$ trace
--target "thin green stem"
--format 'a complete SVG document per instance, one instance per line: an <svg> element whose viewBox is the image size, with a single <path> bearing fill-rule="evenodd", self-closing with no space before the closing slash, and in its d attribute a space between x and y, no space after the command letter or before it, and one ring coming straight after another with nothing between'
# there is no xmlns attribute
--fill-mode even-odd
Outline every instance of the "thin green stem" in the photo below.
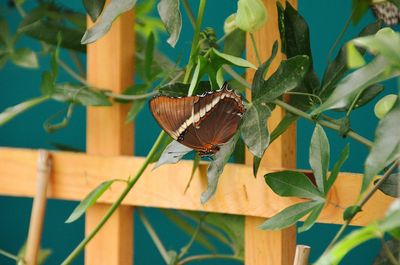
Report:
<svg viewBox="0 0 400 265"><path fill-rule="evenodd" d="M231 255L215 254L208 254L204 255L195 255L184 259L177 263L177 265L182 265L197 261L201 261L213 259L214 259L233 260L241 262L243 262L243 259L239 257Z"/></svg>
<svg viewBox="0 0 400 265"><path fill-rule="evenodd" d="M73 51L68 51L68 53L72 61L75 65L79 72L79 73L81 76L85 76L86 73L81 61L80 60L77 54L77 52Z"/></svg>
<svg viewBox="0 0 400 265"><path fill-rule="evenodd" d="M197 18L195 26L195 30L192 43L189 59L189 62L187 66L185 75L184 79L184 83L187 83L190 77L191 71L193 67L194 63L194 59L197 53L197 51L200 35L201 26L204 14L206 4L207 0L200 0L200 1Z"/></svg>
<svg viewBox="0 0 400 265"><path fill-rule="evenodd" d="M169 264L170 259L167 251L162 242L155 231L153 227L143 212L140 208L137 209L138 215L144 226L146 230L150 236L153 242L156 246L159 252L164 260L166 264Z"/></svg>
<svg viewBox="0 0 400 265"><path fill-rule="evenodd" d="M21 258L8 252L4 250L0 249L0 255L4 256L10 259L12 259L16 261L19 261L20 259Z"/></svg>
<svg viewBox="0 0 400 265"><path fill-rule="evenodd" d="M205 215L200 218L200 219L196 229L193 234L188 244L182 248L180 253L178 257L181 258L186 255L189 250L195 241L201 229L204 217L205 217Z"/></svg>
<svg viewBox="0 0 400 265"><path fill-rule="evenodd" d="M260 65L262 64L261 61L257 47L256 42L254 36L254 34L252 33L250 33L250 36L253 48L255 52L256 58L259 66Z"/></svg>
<svg viewBox="0 0 400 265"><path fill-rule="evenodd" d="M136 174L135 177L130 180L128 184L119 197L112 205L102 219L97 225L80 243L70 254L62 263L62 265L72 264L71 263L79 254L110 218L136 183L142 175L145 170L149 164L162 142L165 135L165 131L162 131L151 149L148 154L144 162L141 167Z"/></svg>
<svg viewBox="0 0 400 265"><path fill-rule="evenodd" d="M400 162L400 160L397 160L390 166L384 174L374 186L374 187L365 194L357 205L361 210L363 207L375 193L379 188L392 173L396 168ZM343 224L337 233L328 246L325 251L325 253L331 249L336 243L342 235L353 219L356 215L353 215Z"/></svg>
<svg viewBox="0 0 400 265"><path fill-rule="evenodd" d="M349 17L346 22L344 27L342 29L339 35L336 39L334 43L330 49L328 53L327 59L328 63L330 62L332 55L337 46L344 36L344 35L349 27L354 13L353 10L351 14Z"/></svg>
<svg viewBox="0 0 400 265"><path fill-rule="evenodd" d="M158 94L158 92L157 91L153 91L145 94L135 95L127 95L110 92L105 92L105 96L106 95L115 99L128 100L136 100L149 98L154 96Z"/></svg>
<svg viewBox="0 0 400 265"><path fill-rule="evenodd" d="M81 83L86 86L91 87L90 85L84 77L77 73L65 63L60 59L57 60L57 61L61 68L62 68L72 77Z"/></svg>
<svg viewBox="0 0 400 265"><path fill-rule="evenodd" d="M190 22L193 28L195 29L196 25L196 20L195 20L193 12L187 0L182 0L183 5L186 12L188 16Z"/></svg>

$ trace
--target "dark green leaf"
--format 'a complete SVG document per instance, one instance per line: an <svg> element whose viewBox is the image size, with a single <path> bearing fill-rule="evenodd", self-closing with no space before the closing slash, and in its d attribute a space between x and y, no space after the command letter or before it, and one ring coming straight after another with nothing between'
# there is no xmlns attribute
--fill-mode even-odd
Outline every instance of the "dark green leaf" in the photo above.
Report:
<svg viewBox="0 0 400 265"><path fill-rule="evenodd" d="M109 187L117 180L113 179L115 180L108 180L103 182L88 194L73 211L66 221L64 222L69 223L71 223L75 221L81 217L87 210L89 208L94 204L105 191L109 189Z"/></svg>
<svg viewBox="0 0 400 265"><path fill-rule="evenodd" d="M228 64L237 66L241 67L257 69L253 64L246 60L240 57L238 57L220 52L217 50L213 48L211 48L210 51L210 55L215 61L216 57L217 57L220 64ZM220 67L215 67L218 68Z"/></svg>
<svg viewBox="0 0 400 265"><path fill-rule="evenodd" d="M46 71L42 73L42 78L40 88L42 94L45 95L51 95L54 91L55 86L55 82L54 77L52 73L48 71Z"/></svg>
<svg viewBox="0 0 400 265"><path fill-rule="evenodd" d="M329 167L330 155L330 147L328 139L322 127L317 123L311 139L310 148L310 153L309 162L313 171L316 181L318 189L324 194L326 193L326 187L327 175Z"/></svg>
<svg viewBox="0 0 400 265"><path fill-rule="evenodd" d="M293 197L313 199L320 202L324 200L323 194L319 191L305 174L299 172L293 171L283 171L277 172L269 173L264 176L267 184L275 193L281 196L286 197Z"/></svg>
<svg viewBox="0 0 400 265"><path fill-rule="evenodd" d="M240 29L236 29L229 34L228 34L224 41L224 45L223 50L225 54L228 54L233 56L240 57L242 54L245 48L246 37L246 33Z"/></svg>
<svg viewBox="0 0 400 265"><path fill-rule="evenodd" d="M359 24L358 23L367 11L368 11L371 0L352 0L352 19L353 25Z"/></svg>
<svg viewBox="0 0 400 265"><path fill-rule="evenodd" d="M43 96L41 97L40 97L25 101L14 106L10 107L6 109L2 112L0 114L0 126L4 125L6 123L12 119L16 116L33 107L40 104L49 98L47 96Z"/></svg>
<svg viewBox="0 0 400 265"><path fill-rule="evenodd" d="M182 26L182 19L179 7L179 0L161 0L157 6L158 12L160 17L163 22L166 29L169 34L169 37L167 41L174 48L179 38Z"/></svg>
<svg viewBox="0 0 400 265"><path fill-rule="evenodd" d="M270 57L261 65L259 66L254 75L252 86L252 99L254 100L260 97L264 91L260 90L265 88L265 84L264 86L265 81L264 77L277 53L278 45L277 41L275 41L272 49Z"/></svg>
<svg viewBox="0 0 400 265"><path fill-rule="evenodd" d="M375 84L366 88L361 94L358 98L356 103L354 104L353 109L353 110L357 108L361 107L367 104L372 100L380 93L384 90L384 86L379 84ZM338 111L342 111L347 112L349 109L351 105L352 104L350 104L346 106L341 108L334 109L332 110Z"/></svg>
<svg viewBox="0 0 400 265"><path fill-rule="evenodd" d="M358 205L354 205L346 208L343 214L343 220L346 221L351 219L358 213L362 211L361 207Z"/></svg>
<svg viewBox="0 0 400 265"><path fill-rule="evenodd" d="M325 192L327 193L331 188L336 180L341 168L349 156L350 148L349 144L348 143L342 151L339 159L335 164L333 168L327 181Z"/></svg>
<svg viewBox="0 0 400 265"><path fill-rule="evenodd" d="M16 65L27 68L37 68L39 67L38 60L36 53L32 50L28 48L20 48L16 50L11 54L11 61Z"/></svg>
<svg viewBox="0 0 400 265"><path fill-rule="evenodd" d="M153 75L152 72L153 57L154 51L155 39L154 34L155 33L151 32L148 38L145 53L145 59L144 66L147 80L150 81L151 81Z"/></svg>
<svg viewBox="0 0 400 265"><path fill-rule="evenodd" d="M7 47L12 46L13 38L10 36L8 26L7 21L2 18L0 18L0 45L3 45Z"/></svg>
<svg viewBox="0 0 400 265"><path fill-rule="evenodd" d="M73 84L66 83L62 84L57 84L53 93L52 96L53 99L60 101L80 104L86 106L110 106L111 103L106 95L102 91L93 89L88 87L75 85Z"/></svg>
<svg viewBox="0 0 400 265"><path fill-rule="evenodd" d="M154 167L153 170L165 164L174 164L180 161L184 155L185 155L191 151L192 151L192 149L183 145L177 141L172 141L165 149L162 154L158 161Z"/></svg>
<svg viewBox="0 0 400 265"><path fill-rule="evenodd" d="M259 168L262 158L255 156L253 156L253 173L254 177L257 177L257 175Z"/></svg>
<svg viewBox="0 0 400 265"><path fill-rule="evenodd" d="M373 84L377 83L390 77L393 73L387 71L391 69L390 68L389 63L381 56L377 56L374 60L365 66L353 72L342 80L335 89L326 101L311 113L315 115L327 109L332 109L341 108L347 106L355 99L358 94L363 92L365 89Z"/></svg>
<svg viewBox="0 0 400 265"><path fill-rule="evenodd" d="M114 20L123 13L128 11L132 9L136 4L136 0L111 0L109 4L105 8L98 20L92 27L87 30L81 40L81 44L86 44L91 43L97 40L105 35L109 30Z"/></svg>
<svg viewBox="0 0 400 265"><path fill-rule="evenodd" d="M131 108L128 113L126 118L125 122L130 122L136 119L137 116L141 110L142 110L146 103L146 100L144 99L138 99L140 100L135 100L132 104Z"/></svg>
<svg viewBox="0 0 400 265"><path fill-rule="evenodd" d="M285 10L281 3L278 1L276 1L278 17L278 24L281 42L281 52L285 54L287 54L286 43L285 23Z"/></svg>
<svg viewBox="0 0 400 265"><path fill-rule="evenodd" d="M395 174L391 174L380 186L379 189L385 194L392 197L396 198L400 196L400 173L393 173ZM379 181L377 180L373 183L375 184Z"/></svg>
<svg viewBox="0 0 400 265"><path fill-rule="evenodd" d="M91 18L93 22L95 22L102 12L105 4L105 0L83 0L83 4L85 8L86 11Z"/></svg>
<svg viewBox="0 0 400 265"><path fill-rule="evenodd" d="M349 70L346 63L347 59L347 55L346 48L342 47L339 52L335 59L331 62L328 65L323 76L322 85L321 91L319 92L319 96L324 100L329 97L339 81L340 81L348 70ZM365 27L359 34L359 36L365 36L375 34L379 30L381 26L381 22L379 20L372 23ZM359 50L363 55L365 51Z"/></svg>
<svg viewBox="0 0 400 265"><path fill-rule="evenodd" d="M263 83L263 87L259 91L259 97L252 100L255 101L270 102L279 97L286 92L293 90L301 84L305 75L308 71L309 67L309 58L306 56L296 56L286 60L282 61L278 69L274 72L270 78Z"/></svg>
<svg viewBox="0 0 400 265"><path fill-rule="evenodd" d="M172 138L166 135L163 138L159 147L156 151L152 158L150 159L149 163L154 163L158 161L163 153L165 149L173 140Z"/></svg>
<svg viewBox="0 0 400 265"><path fill-rule="evenodd" d="M387 252L384 248L383 246L379 254L372 265L387 265L391 264L391 262L388 257ZM392 253L394 257L399 257L400 255L400 241L395 239L391 239L391 240L386 241L386 245L387 245L389 249ZM400 0L399 3L400 5Z"/></svg>
<svg viewBox="0 0 400 265"><path fill-rule="evenodd" d="M244 164L245 160L245 145L242 139L243 138L239 138L237 144L236 142L235 150L233 154L234 160L234 162L240 164Z"/></svg>
<svg viewBox="0 0 400 265"><path fill-rule="evenodd" d="M265 103L261 103L253 102L248 108L243 116L241 128L242 128L242 138L246 145L253 154L254 155L261 158L269 144L269 134L267 126L267 118L271 115L271 111Z"/></svg>
<svg viewBox="0 0 400 265"><path fill-rule="evenodd" d="M241 133L237 132L226 144L222 145L219 151L215 154L214 158L210 164L207 171L207 177L208 181L207 190L201 194L201 203L204 204L213 196L217 188L219 178L223 171L225 164L227 163L235 148L236 143Z"/></svg>
<svg viewBox="0 0 400 265"><path fill-rule="evenodd" d="M375 139L374 143L366 160L365 165L365 174L363 179L362 188L362 192L365 192L374 177L389 164L395 160L395 159L400 157L400 133L399 135L400 127L399 119L400 115L400 102L398 99L395 105L386 115L379 123L375 133Z"/></svg>
<svg viewBox="0 0 400 265"><path fill-rule="evenodd" d="M308 230L313 226L320 214L324 208L325 204L326 203L322 202L321 203L315 206L312 210L310 214L305 221L303 225L298 230L300 233Z"/></svg>
<svg viewBox="0 0 400 265"><path fill-rule="evenodd" d="M171 83L173 84L168 84L160 87L158 91L163 95L174 97L187 96L188 94L189 89L190 85L189 84L179 83ZM211 91L212 90L209 82L207 81L200 81L197 87L196 91L198 94L202 94L205 92Z"/></svg>
<svg viewBox="0 0 400 265"><path fill-rule="evenodd" d="M285 228L290 226L296 223L300 219L311 211L314 210L312 209L321 203L313 200L308 202L304 202L293 205L283 210L263 223L259 228L265 230L277 230Z"/></svg>

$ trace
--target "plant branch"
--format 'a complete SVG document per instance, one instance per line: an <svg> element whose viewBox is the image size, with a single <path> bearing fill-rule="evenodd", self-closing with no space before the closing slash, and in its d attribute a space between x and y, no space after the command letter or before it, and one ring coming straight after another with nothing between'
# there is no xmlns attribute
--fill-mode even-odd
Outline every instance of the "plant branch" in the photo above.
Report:
<svg viewBox="0 0 400 265"><path fill-rule="evenodd" d="M192 9L191 9L189 4L187 0L182 0L183 5L186 12L188 16L189 20L191 24L194 29L196 28L196 21L194 17Z"/></svg>
<svg viewBox="0 0 400 265"><path fill-rule="evenodd" d="M134 178L131 179L126 187L116 201L111 206L108 211L97 225L80 243L70 254L62 263L62 265L72 264L71 263L105 224L110 218L136 183L142 175L145 170L149 164L163 140L166 132L162 131L155 142L153 146L149 152L144 162L141 167L136 174Z"/></svg>
<svg viewBox="0 0 400 265"><path fill-rule="evenodd" d="M0 249L0 255L2 255L8 258L13 260L17 261L21 260L19 259L21 258L8 252L4 250Z"/></svg>
<svg viewBox="0 0 400 265"><path fill-rule="evenodd" d="M231 255L215 254L207 254L205 255L194 255L184 259L177 263L177 265L182 265L190 263L190 262L207 260L214 259L218 259L233 260L243 262L243 259L239 257Z"/></svg>
<svg viewBox="0 0 400 265"><path fill-rule="evenodd" d="M255 52L256 58L259 66L260 65L262 64L261 61L257 47L256 42L254 36L254 34L252 33L250 33L250 36L253 48Z"/></svg>
<svg viewBox="0 0 400 265"><path fill-rule="evenodd" d="M192 236L188 244L182 248L180 254L179 253L179 258L180 258L187 254L187 253L195 241L195 240L199 233L202 227L203 220L205 216L204 214L200 219L198 223L197 227Z"/></svg>
<svg viewBox="0 0 400 265"><path fill-rule="evenodd" d="M104 94L115 99L128 100L136 100L149 98L154 96L158 94L158 92L157 91L153 91L148 93L137 95L127 95L115 93L107 91L106 93Z"/></svg>
<svg viewBox="0 0 400 265"><path fill-rule="evenodd" d="M384 174L370 191L369 190L366 194L356 206L357 206L361 209L369 200L372 197L382 184L391 174L396 168L399 164L400 160L396 160L387 170ZM325 251L326 252L334 246L345 230L351 222L352 220L356 215L353 215L343 224L337 233L328 246Z"/></svg>
<svg viewBox="0 0 400 265"><path fill-rule="evenodd" d="M398 261L397 260L390 249L384 238L384 235L381 235L380 239L382 244L382 247L384 251L386 256L391 264L394 265L400 265L400 262Z"/></svg>
<svg viewBox="0 0 400 265"><path fill-rule="evenodd" d="M142 210L142 209L139 208L137 209L138 215L144 226L157 248L159 252L164 260L166 264L169 264L170 260L168 253L162 242L158 236L154 229L147 218L144 214Z"/></svg>

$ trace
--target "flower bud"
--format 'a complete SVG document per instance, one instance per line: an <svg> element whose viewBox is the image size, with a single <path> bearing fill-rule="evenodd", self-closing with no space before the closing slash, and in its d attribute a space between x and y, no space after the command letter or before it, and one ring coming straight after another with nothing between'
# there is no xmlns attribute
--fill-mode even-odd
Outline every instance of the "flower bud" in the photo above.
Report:
<svg viewBox="0 0 400 265"><path fill-rule="evenodd" d="M378 119L382 119L393 107L398 98L398 96L394 94L391 94L387 95L378 101L375 106L374 109L375 114Z"/></svg>
<svg viewBox="0 0 400 265"><path fill-rule="evenodd" d="M237 28L236 21L236 13L233 13L225 19L224 26L223 25L224 33L227 34L228 34L235 30Z"/></svg>
<svg viewBox="0 0 400 265"><path fill-rule="evenodd" d="M261 0L238 0L238 7L235 21L237 26L244 31L252 33L262 27L265 23L267 19L267 13L264 5Z"/></svg>

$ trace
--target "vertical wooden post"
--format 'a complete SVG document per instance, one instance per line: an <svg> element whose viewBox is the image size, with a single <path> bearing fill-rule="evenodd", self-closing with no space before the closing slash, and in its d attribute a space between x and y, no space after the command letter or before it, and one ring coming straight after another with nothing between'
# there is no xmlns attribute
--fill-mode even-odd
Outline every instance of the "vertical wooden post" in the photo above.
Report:
<svg viewBox="0 0 400 265"><path fill-rule="evenodd" d="M245 220L245 265L256 265L264 264L283 265L290 265L293 263L296 244L296 230L295 226L279 231L262 231L257 228L265 219L247 216ZM295 124L289 128L287 132L270 145L263 158L262 165L272 167L296 168L296 131ZM263 0L268 13L268 20L265 26L254 34L257 47L262 61L265 61L270 55L273 44L275 40L280 40L277 18L277 10L275 1ZM271 132L275 128L284 115L284 111L280 108L276 108L268 122L268 126ZM248 60L256 64L257 62L251 39L247 36L246 46ZM268 75L274 72L283 58L282 54L278 53L274 61L269 70ZM248 151L246 154L246 164L252 164L252 156ZM247 80L251 82L255 71L248 71ZM291 4L296 5L297 0L292 0ZM274 202L263 202L272 204Z"/></svg>
<svg viewBox="0 0 400 265"><path fill-rule="evenodd" d="M125 88L133 83L134 57L134 14L131 10L119 17L113 24L111 29L103 38L92 44L88 45L87 56L87 74L88 82L97 87L111 90L119 94ZM111 107L90 107L87 111L87 153L103 155L133 155L133 125L124 123L129 106L116 105ZM133 264L133 208L128 206L121 206L86 248L85 253L85 264L108 265ZM106 204L97 204L90 208L86 215L86 223L85 230L88 234L98 223L110 206Z"/></svg>

